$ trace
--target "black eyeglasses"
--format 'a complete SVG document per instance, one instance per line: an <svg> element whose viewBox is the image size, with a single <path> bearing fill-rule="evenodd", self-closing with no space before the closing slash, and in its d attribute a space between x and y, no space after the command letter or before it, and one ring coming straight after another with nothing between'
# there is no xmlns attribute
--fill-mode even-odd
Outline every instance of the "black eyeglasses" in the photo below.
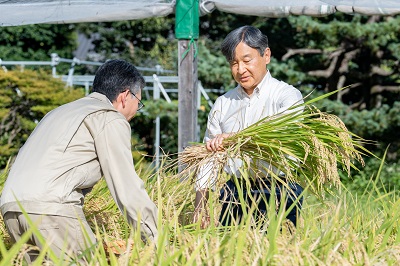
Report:
<svg viewBox="0 0 400 266"><path fill-rule="evenodd" d="M138 110L137 108L138 111L142 109L144 106L143 102L138 98L136 96L134 93L130 92L138 101Z"/></svg>

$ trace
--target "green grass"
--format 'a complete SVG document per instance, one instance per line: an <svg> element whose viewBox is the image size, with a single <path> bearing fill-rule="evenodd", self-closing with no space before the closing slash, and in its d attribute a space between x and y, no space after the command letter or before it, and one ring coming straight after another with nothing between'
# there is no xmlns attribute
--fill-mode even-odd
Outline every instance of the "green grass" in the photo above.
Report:
<svg viewBox="0 0 400 266"><path fill-rule="evenodd" d="M91 193L87 196L85 210L87 218L98 237L105 243L124 243L118 253L110 252L101 244L87 251L87 260L88 265L400 265L400 235L398 229L400 225L400 200L396 194L379 192L374 186L376 179L361 195L343 189L321 201L310 193L306 194L299 224L291 234L288 226L279 219L271 219L267 232L261 232L261 228L252 226L249 219L239 226L230 228L225 228L212 223L208 229L201 229L198 223L192 224L192 217L194 197L193 185L189 182L180 182L172 173L160 171L157 175L151 175L148 170L139 168L138 172L146 182L149 194L159 207L159 237L156 251L152 246L141 243L139 234L128 226L112 200L104 181L100 182ZM24 265L22 254L29 248L25 243L30 234L37 233L34 228L18 243L12 244L1 220L0 227L0 240L1 265ZM215 221L219 214L220 205L217 199L217 192L212 192L209 203L211 218ZM70 264L52 256L54 265L68 265ZM0 177L1 189L6 175L4 171ZM45 255L42 251L42 258L36 264L41 265Z"/></svg>

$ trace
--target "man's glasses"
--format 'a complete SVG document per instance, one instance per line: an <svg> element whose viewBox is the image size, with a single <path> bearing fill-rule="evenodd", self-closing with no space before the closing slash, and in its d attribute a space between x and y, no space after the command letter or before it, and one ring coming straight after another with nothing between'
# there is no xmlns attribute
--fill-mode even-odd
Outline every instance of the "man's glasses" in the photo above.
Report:
<svg viewBox="0 0 400 266"><path fill-rule="evenodd" d="M138 107L137 111L141 110L144 106L143 102L138 98L137 99L136 95L131 92L131 93L138 101Z"/></svg>

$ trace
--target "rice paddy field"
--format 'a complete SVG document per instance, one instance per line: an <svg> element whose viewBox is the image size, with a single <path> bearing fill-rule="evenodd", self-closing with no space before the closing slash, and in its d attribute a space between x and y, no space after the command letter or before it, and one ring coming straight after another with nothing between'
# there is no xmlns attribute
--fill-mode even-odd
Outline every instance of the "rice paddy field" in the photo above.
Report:
<svg viewBox="0 0 400 266"><path fill-rule="evenodd" d="M365 156L375 156L362 146L366 141L350 132L338 117L324 113L310 105L328 94L299 106L295 106L288 112L267 118L227 138L222 150L209 153L202 144L194 143L173 160L166 156L158 169L151 168L144 160L136 163L136 170L145 183L148 193L158 207L158 239L154 242L146 243L142 241L138 228L130 227L116 206L104 181L99 182L85 198L84 211L91 228L97 236L98 243L91 246L76 258L58 257L46 245L46 240L39 233L36 225L31 224L31 230L25 233L17 243L12 243L3 222L0 221L0 247L1 265L25 265L24 254L36 250L39 254L33 265L259 265L400 265L400 205L399 194L395 189L390 192L380 189L380 173L384 166L384 158L378 171L371 175L367 188L362 191L351 191L341 183L341 175L351 175L352 170L362 170ZM283 172L287 180L299 182L304 188L302 209L296 227L285 219L287 211L276 203L273 195L267 205L267 211L261 223L253 218L254 207L247 208L240 223L234 226L221 226L218 221L222 206L219 200L219 191L223 183L230 178L222 169L230 158L240 158L244 166L241 176L246 182L251 179L250 173L279 180L279 176L269 167L264 168L267 172L253 171L255 162L266 162ZM193 181L199 168L211 164L216 177L203 216L194 220L195 189ZM40 250L27 244L32 234L39 238L44 247ZM8 168L0 172L0 191L7 177ZM202 225L204 220L210 221L208 226ZM178 172L178 167L187 165ZM241 197L241 205L246 205Z"/></svg>
<svg viewBox="0 0 400 266"><path fill-rule="evenodd" d="M271 210L266 227L255 226L251 219L244 219L242 224L232 227L220 227L217 222L220 209L218 198L218 191L211 192L208 206L212 223L208 228L202 229L199 222L193 223L193 214L195 193L191 181L182 181L168 171L153 172L144 164L137 163L137 171L147 185L148 192L159 208L159 216L158 220L159 236L156 249L153 245L143 243L137 231L130 228L121 215L110 195L104 181L101 181L85 199L85 210L86 216L99 240L98 245L91 247L83 256L74 261L66 261L62 258L58 258L44 247L34 265L400 265L400 200L395 193L383 193L376 189L376 185L379 180L379 173L371 177L371 182L367 190L357 193L347 190L343 187L334 190L333 194L321 199L306 191L298 226L295 228L284 220L284 212ZM28 250L36 248L25 244L30 235L36 233L34 229L17 243L12 244L2 221L0 221L0 240L1 265L26 265L23 256ZM1 175L1 189L7 174L5 170Z"/></svg>

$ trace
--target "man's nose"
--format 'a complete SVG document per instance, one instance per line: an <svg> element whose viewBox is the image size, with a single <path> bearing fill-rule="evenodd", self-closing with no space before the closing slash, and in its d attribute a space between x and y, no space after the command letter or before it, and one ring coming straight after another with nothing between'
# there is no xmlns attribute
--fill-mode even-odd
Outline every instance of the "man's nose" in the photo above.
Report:
<svg viewBox="0 0 400 266"><path fill-rule="evenodd" d="M243 62L239 62L238 65L237 69L239 74L241 74L245 72L246 70L245 64Z"/></svg>

